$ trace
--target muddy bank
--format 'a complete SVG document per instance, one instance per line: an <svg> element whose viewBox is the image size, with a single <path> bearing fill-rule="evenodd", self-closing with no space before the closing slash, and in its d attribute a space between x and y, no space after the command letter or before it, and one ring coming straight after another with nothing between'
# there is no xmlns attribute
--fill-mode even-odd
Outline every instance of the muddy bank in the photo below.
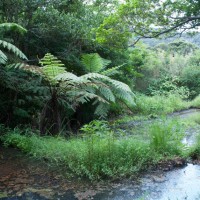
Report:
<svg viewBox="0 0 200 200"><path fill-rule="evenodd" d="M14 148L7 148L0 146L0 199L5 200L19 200L36 199L40 200L47 199L65 199L72 200L85 198L85 199L96 194L91 184L73 177L68 177L61 171L57 168L48 165L45 161L37 160L26 155Z"/></svg>

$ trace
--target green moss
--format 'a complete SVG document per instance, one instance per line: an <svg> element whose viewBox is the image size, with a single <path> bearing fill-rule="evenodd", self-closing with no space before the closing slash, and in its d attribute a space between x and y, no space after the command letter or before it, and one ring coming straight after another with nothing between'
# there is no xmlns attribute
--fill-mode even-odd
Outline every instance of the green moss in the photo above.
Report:
<svg viewBox="0 0 200 200"><path fill-rule="evenodd" d="M8 194L5 192L0 192L0 198L4 198L8 197Z"/></svg>

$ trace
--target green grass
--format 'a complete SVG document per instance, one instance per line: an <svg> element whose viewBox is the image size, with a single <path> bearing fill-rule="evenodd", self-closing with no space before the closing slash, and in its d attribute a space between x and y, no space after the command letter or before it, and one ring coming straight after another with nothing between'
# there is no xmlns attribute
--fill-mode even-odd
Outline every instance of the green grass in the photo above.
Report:
<svg viewBox="0 0 200 200"><path fill-rule="evenodd" d="M173 119L175 120L163 120L153 123L149 128L150 144L151 148L158 152L162 154L170 155L174 155L175 154L180 155L182 150L183 144L182 146L181 140L183 139L184 133L183 127L181 126L180 121Z"/></svg>
<svg viewBox="0 0 200 200"><path fill-rule="evenodd" d="M188 154L188 156L193 157L191 158L200 160L200 134L198 134L196 138L196 142L195 143L191 148Z"/></svg>
<svg viewBox="0 0 200 200"><path fill-rule="evenodd" d="M149 165L156 164L161 159L166 159L174 156L181 155L182 147L180 144L181 137L172 136L172 132L176 129L176 124L166 123L165 128L161 128L162 123L154 124L147 133L149 140L139 139L133 136L116 137L114 133L107 126L104 122L97 121L85 126L82 130L84 133L78 137L73 137L67 140L61 137L43 137L33 134L24 134L18 129L10 130L0 138L5 145L12 145L37 158L43 159L44 158L54 165L56 165L79 176L87 177L92 180L94 179L111 178L116 178L129 175L134 175L143 170L147 169ZM166 135L168 135L161 140L161 138ZM179 134L178 128L176 134Z"/></svg>
<svg viewBox="0 0 200 200"><path fill-rule="evenodd" d="M141 95L137 95L136 101L136 105L135 110L136 111L145 115L161 115L171 113L175 111L178 111L189 108L190 106L191 105L187 102L182 100L180 96L179 95L171 94L167 96L161 95L152 96L148 96L140 94Z"/></svg>
<svg viewBox="0 0 200 200"><path fill-rule="evenodd" d="M187 123L189 123L187 124L191 126L200 125L200 113L196 113L192 115L184 120L182 121L185 121Z"/></svg>
<svg viewBox="0 0 200 200"><path fill-rule="evenodd" d="M190 106L193 107L200 108L200 95L198 96L194 99L194 100L190 102Z"/></svg>

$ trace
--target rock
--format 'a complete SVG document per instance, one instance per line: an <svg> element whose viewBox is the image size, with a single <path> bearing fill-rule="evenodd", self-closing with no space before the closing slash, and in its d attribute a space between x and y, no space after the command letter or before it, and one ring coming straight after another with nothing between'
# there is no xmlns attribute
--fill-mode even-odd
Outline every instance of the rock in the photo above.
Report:
<svg viewBox="0 0 200 200"><path fill-rule="evenodd" d="M177 157L174 161L174 166L177 167L181 167L186 165L186 160L185 160L182 158Z"/></svg>
<svg viewBox="0 0 200 200"><path fill-rule="evenodd" d="M41 196L42 197L44 197L48 199L53 199L53 197L55 194L55 192L53 190L49 189L38 189L32 188L28 188L23 191L24 193L28 192L35 193Z"/></svg>
<svg viewBox="0 0 200 200"><path fill-rule="evenodd" d="M153 181L158 183L162 183L162 182L166 181L166 178L162 175L157 176L153 175L152 178Z"/></svg>

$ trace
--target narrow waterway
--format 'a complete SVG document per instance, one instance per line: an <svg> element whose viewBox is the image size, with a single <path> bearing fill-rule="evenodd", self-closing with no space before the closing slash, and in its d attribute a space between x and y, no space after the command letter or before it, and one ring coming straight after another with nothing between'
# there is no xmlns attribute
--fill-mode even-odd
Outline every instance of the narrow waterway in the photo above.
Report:
<svg viewBox="0 0 200 200"><path fill-rule="evenodd" d="M16 149L0 147L0 199L5 200L27 200L31 199L38 200L52 199L79 200L87 199L100 200L177 200L200 200L200 165L187 164L187 165L181 168L177 168L171 171L167 171L159 170L148 172L135 180L132 179L128 180L119 180L112 183L98 183L92 184L81 181L75 178L65 178L58 174L56 170L48 166L45 161L43 162L36 160L25 155ZM190 145L194 142L195 136L197 133L195 129L190 129L183 141L186 144ZM182 118L186 118L195 113L199 113L199 110L192 109L190 110L174 113L173 116L179 116Z"/></svg>
<svg viewBox="0 0 200 200"><path fill-rule="evenodd" d="M191 164L188 164L187 166L181 169L176 169L172 171L163 173L164 172L155 172L144 176L137 181L131 181L128 183L120 185L114 189L108 190L103 193L97 195L94 199L103 200L131 200L135 199L148 200L200 200L200 166Z"/></svg>

